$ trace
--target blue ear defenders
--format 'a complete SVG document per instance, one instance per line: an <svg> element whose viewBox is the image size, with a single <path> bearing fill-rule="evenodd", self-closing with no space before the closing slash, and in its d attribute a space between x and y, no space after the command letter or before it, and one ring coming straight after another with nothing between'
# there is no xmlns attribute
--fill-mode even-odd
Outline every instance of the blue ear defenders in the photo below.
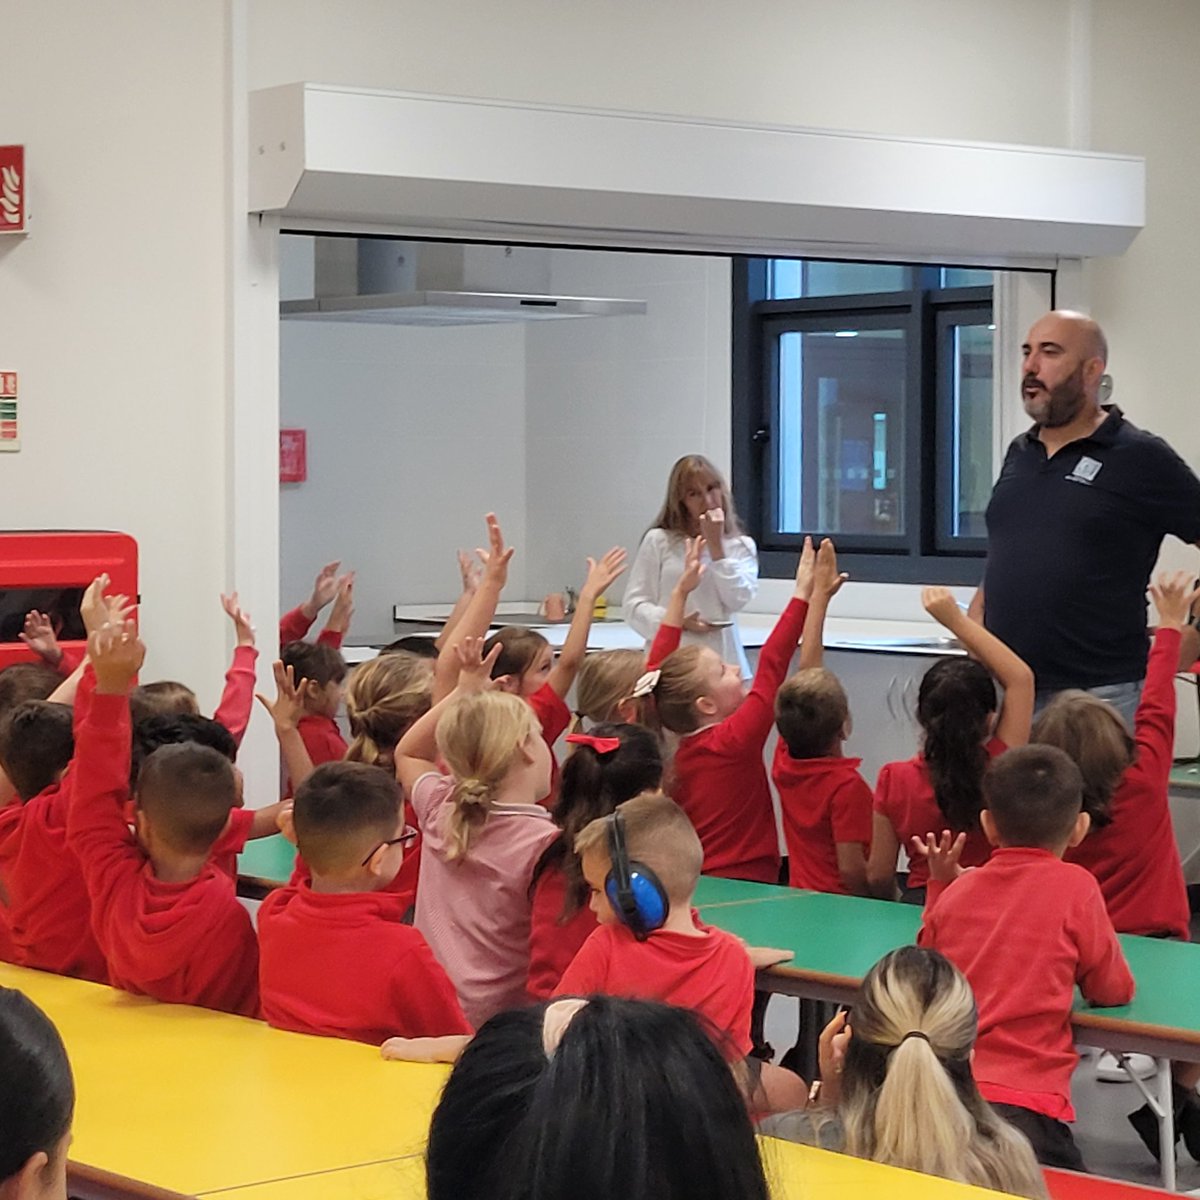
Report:
<svg viewBox="0 0 1200 1200"><path fill-rule="evenodd" d="M632 930L637 940L642 941L665 923L669 909L669 900L665 889L653 870L639 862L629 860L625 842L623 815L618 810L613 812L609 822L608 841L611 863L611 868L605 882L605 892L618 918Z"/></svg>

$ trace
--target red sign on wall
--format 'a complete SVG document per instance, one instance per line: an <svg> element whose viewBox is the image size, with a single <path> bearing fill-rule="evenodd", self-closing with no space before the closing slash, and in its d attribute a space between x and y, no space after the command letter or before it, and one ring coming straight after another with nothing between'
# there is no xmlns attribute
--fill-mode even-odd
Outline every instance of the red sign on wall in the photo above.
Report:
<svg viewBox="0 0 1200 1200"><path fill-rule="evenodd" d="M280 482L284 483L305 482L307 477L306 446L306 431L302 429L280 429Z"/></svg>
<svg viewBox="0 0 1200 1200"><path fill-rule="evenodd" d="M16 451L20 449L18 412L18 372L0 370L0 451Z"/></svg>
<svg viewBox="0 0 1200 1200"><path fill-rule="evenodd" d="M26 221L26 175L24 159L24 146L19 145L0 146L0 233L24 233Z"/></svg>

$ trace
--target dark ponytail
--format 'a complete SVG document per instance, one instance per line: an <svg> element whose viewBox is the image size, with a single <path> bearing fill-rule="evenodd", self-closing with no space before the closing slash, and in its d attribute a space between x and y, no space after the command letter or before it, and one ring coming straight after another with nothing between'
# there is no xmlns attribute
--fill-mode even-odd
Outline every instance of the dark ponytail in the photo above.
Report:
<svg viewBox="0 0 1200 1200"><path fill-rule="evenodd" d="M52 1158L56 1147L71 1126L74 1107L74 1085L65 1049L56 1029L43 1012L19 991L0 987L0 1119L0 1184L17 1174L31 1157L42 1151Z"/></svg>
<svg viewBox="0 0 1200 1200"><path fill-rule="evenodd" d="M917 718L924 731L924 757L939 809L953 832L971 832L979 829L979 812L983 805L982 780L989 759L984 744L989 718L997 709L995 685L986 667L971 658L941 659L926 672L919 688Z"/></svg>
<svg viewBox="0 0 1200 1200"><path fill-rule="evenodd" d="M562 767L559 796L553 815L562 833L543 853L533 871L530 894L544 870L555 868L562 870L568 881L560 924L569 921L587 901L588 890L579 859L573 848L576 835L594 819L608 815L620 804L646 791L659 789L662 780L663 764L659 740L651 731L640 725L608 723L594 726L588 736L617 739L621 745L616 749L602 754L586 743L576 744Z"/></svg>

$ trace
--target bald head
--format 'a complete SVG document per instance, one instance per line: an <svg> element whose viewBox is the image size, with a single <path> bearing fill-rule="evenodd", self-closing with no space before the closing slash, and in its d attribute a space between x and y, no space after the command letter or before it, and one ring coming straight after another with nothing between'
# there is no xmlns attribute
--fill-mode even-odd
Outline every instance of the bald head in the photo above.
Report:
<svg viewBox="0 0 1200 1200"><path fill-rule="evenodd" d="M1098 323L1084 314L1071 310L1055 310L1038 319L1032 326L1022 349L1023 359L1022 394L1027 413L1042 426L1051 427L1068 425L1087 409L1099 413L1099 386L1107 361L1107 341Z"/></svg>

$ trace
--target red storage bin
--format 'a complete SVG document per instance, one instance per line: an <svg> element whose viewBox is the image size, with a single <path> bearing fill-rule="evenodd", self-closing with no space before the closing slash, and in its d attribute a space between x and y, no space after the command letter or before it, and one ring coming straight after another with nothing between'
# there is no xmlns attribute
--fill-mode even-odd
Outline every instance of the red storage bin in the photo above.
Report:
<svg viewBox="0 0 1200 1200"><path fill-rule="evenodd" d="M26 614L33 608L49 614L63 649L82 646L86 643L78 609L84 590L99 573L107 573L112 581L107 591L138 598L137 545L132 537L123 533L92 531L22 531L0 533L0 669L21 661L38 661L19 638Z"/></svg>

